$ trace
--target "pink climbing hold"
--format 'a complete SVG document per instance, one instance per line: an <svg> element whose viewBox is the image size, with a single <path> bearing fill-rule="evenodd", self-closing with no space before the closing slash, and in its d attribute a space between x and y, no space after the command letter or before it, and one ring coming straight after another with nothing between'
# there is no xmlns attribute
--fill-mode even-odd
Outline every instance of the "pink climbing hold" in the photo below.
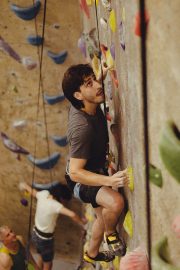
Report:
<svg viewBox="0 0 180 270"><path fill-rule="evenodd" d="M145 250L141 247L139 247L134 250L134 251L128 253L123 257L122 258L120 262L120 266L119 270L149 270L149 264L147 254Z"/></svg>
<svg viewBox="0 0 180 270"><path fill-rule="evenodd" d="M136 14L135 19L135 24L134 31L135 35L139 36L140 38L141 36L141 16L139 10ZM149 22L150 17L149 16L147 12L147 11L144 12L145 18L145 20L146 28Z"/></svg>
<svg viewBox="0 0 180 270"><path fill-rule="evenodd" d="M176 216L172 224L172 228L175 233L178 239L179 237L180 239L180 215L179 215L177 216Z"/></svg>

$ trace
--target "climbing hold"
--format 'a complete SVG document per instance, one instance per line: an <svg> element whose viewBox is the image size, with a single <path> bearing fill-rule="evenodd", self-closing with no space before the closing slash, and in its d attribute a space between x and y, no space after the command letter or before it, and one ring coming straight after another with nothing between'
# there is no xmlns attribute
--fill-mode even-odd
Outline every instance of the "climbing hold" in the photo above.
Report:
<svg viewBox="0 0 180 270"><path fill-rule="evenodd" d="M139 11L138 11L135 16L135 22L134 31L135 35L139 36L140 38L141 36L141 16ZM148 14L146 10L144 14L145 16L145 23L147 28L148 22L149 24L149 19L150 19Z"/></svg>
<svg viewBox="0 0 180 270"><path fill-rule="evenodd" d="M125 217L124 221L123 226L128 235L131 237L133 236L133 223L131 213L132 212L128 211Z"/></svg>
<svg viewBox="0 0 180 270"><path fill-rule="evenodd" d="M27 41L32 45L37 46L42 45L43 41L43 37L39 36L40 35L34 36L30 35L29 37L28 35Z"/></svg>
<svg viewBox="0 0 180 270"><path fill-rule="evenodd" d="M172 226L172 228L175 233L178 239L179 237L180 239L180 215L178 215L178 217L177 215L173 221Z"/></svg>
<svg viewBox="0 0 180 270"><path fill-rule="evenodd" d="M62 94L54 96L49 96L46 94L44 94L44 99L48 104L53 105L64 100L65 98L64 94Z"/></svg>
<svg viewBox="0 0 180 270"><path fill-rule="evenodd" d="M50 58L57 64L61 64L64 63L65 59L66 60L68 53L68 52L64 50L64 51L61 52L57 54L50 51L47 52L49 53L47 53Z"/></svg>
<svg viewBox="0 0 180 270"><path fill-rule="evenodd" d="M92 0L95 2L96 6L98 5L99 1L100 0Z"/></svg>
<svg viewBox="0 0 180 270"><path fill-rule="evenodd" d="M60 153L56 152L54 153L49 157L48 157L41 159L37 159L35 158L30 154L27 156L28 160L32 162L33 164L42 169L50 169L54 167L58 161L60 157Z"/></svg>
<svg viewBox="0 0 180 270"><path fill-rule="evenodd" d="M108 26L107 21L105 18L100 18L100 23L103 29L106 30L107 30Z"/></svg>
<svg viewBox="0 0 180 270"><path fill-rule="evenodd" d="M51 136L51 139L58 145L62 147L64 147L68 144L67 140L67 136Z"/></svg>
<svg viewBox="0 0 180 270"><path fill-rule="evenodd" d="M171 121L168 121L165 126L162 132L159 145L159 149L161 158L166 168L171 175L176 179L179 184L180 180L180 133L178 129L175 124Z"/></svg>
<svg viewBox="0 0 180 270"><path fill-rule="evenodd" d="M31 196L29 192L28 191L24 191L24 194L25 198L29 198Z"/></svg>
<svg viewBox="0 0 180 270"><path fill-rule="evenodd" d="M122 49L125 50L125 30L123 22L121 21L119 24L119 32L120 44Z"/></svg>
<svg viewBox="0 0 180 270"><path fill-rule="evenodd" d="M97 56L96 57L95 53L92 59L92 65L93 71L97 79L98 78L99 78L101 72L100 63L100 62Z"/></svg>
<svg viewBox="0 0 180 270"><path fill-rule="evenodd" d="M92 0L86 0L87 5L90 6L92 5Z"/></svg>
<svg viewBox="0 0 180 270"><path fill-rule="evenodd" d="M84 39L82 35L78 40L78 47L80 50L84 57L86 57L86 44Z"/></svg>
<svg viewBox="0 0 180 270"><path fill-rule="evenodd" d="M27 121L25 120L16 120L14 121L12 126L15 128L22 128L26 126L27 125Z"/></svg>
<svg viewBox="0 0 180 270"><path fill-rule="evenodd" d="M107 65L111 70L114 66L114 61L111 54L110 50L108 49L106 52L106 63Z"/></svg>
<svg viewBox="0 0 180 270"><path fill-rule="evenodd" d="M28 269L26 270L35 270L33 265L30 263L28 263Z"/></svg>
<svg viewBox="0 0 180 270"><path fill-rule="evenodd" d="M107 111L106 115L106 119L111 122L112 121L112 117L111 116Z"/></svg>
<svg viewBox="0 0 180 270"><path fill-rule="evenodd" d="M58 200L64 199L65 200L70 200L72 198L72 194L67 185L62 184L58 181L54 181L45 184L33 182L32 186L37 190L47 190Z"/></svg>
<svg viewBox="0 0 180 270"><path fill-rule="evenodd" d="M117 74L115 70L110 70L111 79L112 79L114 86L114 87L118 88L119 83L117 78Z"/></svg>
<svg viewBox="0 0 180 270"><path fill-rule="evenodd" d="M169 255L167 251L167 247L168 243L167 237L164 237L153 247L152 252L152 269L155 270L161 270L159 269L166 270L180 270L180 267L177 267L171 264L169 260Z"/></svg>
<svg viewBox="0 0 180 270"><path fill-rule="evenodd" d="M113 59L114 61L115 59L115 46L113 42L110 47L110 52Z"/></svg>
<svg viewBox="0 0 180 270"><path fill-rule="evenodd" d="M162 175L161 170L155 167L154 165L150 164L149 169L149 178L152 183L160 187L162 187L163 183Z"/></svg>
<svg viewBox="0 0 180 270"><path fill-rule="evenodd" d="M22 64L29 70L31 70L37 67L37 62L35 61L30 57L23 57L21 60Z"/></svg>
<svg viewBox="0 0 180 270"><path fill-rule="evenodd" d="M111 5L111 1L109 0L101 0L103 6L106 10L110 12L112 10Z"/></svg>
<svg viewBox="0 0 180 270"><path fill-rule="evenodd" d="M113 10L111 10L109 18L109 24L112 31L113 32L117 31L116 30L116 20L115 11Z"/></svg>
<svg viewBox="0 0 180 270"><path fill-rule="evenodd" d="M127 171L129 179L129 185L128 186L131 191L135 190L134 189L134 181L133 168L129 166L128 165Z"/></svg>
<svg viewBox="0 0 180 270"><path fill-rule="evenodd" d="M20 7L14 4L10 4L12 5L10 6L12 11L20 18L24 20L30 20L36 17L39 11L41 6L41 2L38 0L36 0L34 4L35 5L33 5L29 7L23 8L25 7Z"/></svg>
<svg viewBox="0 0 180 270"><path fill-rule="evenodd" d="M11 151L19 154L23 154L28 155L29 153L29 152L20 146L18 145L5 134L6 133L1 132L0 133L2 140L3 143L5 147L9 149Z"/></svg>
<svg viewBox="0 0 180 270"><path fill-rule="evenodd" d="M125 22L125 8L123 6L122 11L122 21Z"/></svg>
<svg viewBox="0 0 180 270"><path fill-rule="evenodd" d="M88 18L89 20L90 16L89 8L86 1L87 0L80 0L80 6L82 10L83 10L85 14Z"/></svg>
<svg viewBox="0 0 180 270"><path fill-rule="evenodd" d="M22 205L26 207L27 205L28 207L28 201L24 198L23 197L20 201Z"/></svg>
<svg viewBox="0 0 180 270"><path fill-rule="evenodd" d="M13 58L20 63L21 63L21 58L8 43L0 36L0 49L7 53L7 54Z"/></svg>
<svg viewBox="0 0 180 270"><path fill-rule="evenodd" d="M145 248L139 247L137 248L131 252L128 252L125 256L121 258L120 263L120 270L149 270L149 263L146 250L143 249ZM163 270L162 268L161 270Z"/></svg>

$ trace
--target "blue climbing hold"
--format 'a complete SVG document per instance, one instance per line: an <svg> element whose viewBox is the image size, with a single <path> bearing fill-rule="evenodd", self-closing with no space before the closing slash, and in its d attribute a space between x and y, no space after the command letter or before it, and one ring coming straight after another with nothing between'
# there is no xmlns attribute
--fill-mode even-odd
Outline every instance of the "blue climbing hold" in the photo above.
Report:
<svg viewBox="0 0 180 270"><path fill-rule="evenodd" d="M62 147L64 147L68 144L67 140L67 136L51 136L51 139L58 145Z"/></svg>
<svg viewBox="0 0 180 270"><path fill-rule="evenodd" d="M12 5L10 6L12 11L20 18L24 20L30 20L34 18L35 18L39 11L41 6L41 2L38 0L36 0L34 4L35 5L33 5L29 7L21 7L14 4L10 4Z"/></svg>
<svg viewBox="0 0 180 270"><path fill-rule="evenodd" d="M49 53L47 53L50 58L57 64L61 64L64 63L65 59L66 60L68 53L68 52L64 50L64 51L61 52L57 54L50 51L47 52Z"/></svg>
<svg viewBox="0 0 180 270"><path fill-rule="evenodd" d="M46 94L44 94L44 99L48 104L53 105L64 100L65 98L64 94L62 94L54 96L49 96Z"/></svg>
<svg viewBox="0 0 180 270"><path fill-rule="evenodd" d="M61 153L56 152L54 153L49 157L44 158L42 159L38 159L34 158L30 153L27 157L29 160L30 161L35 165L41 169L50 169L54 167L58 161L61 155L59 154Z"/></svg>
<svg viewBox="0 0 180 270"><path fill-rule="evenodd" d="M29 44L36 46L42 45L43 41L43 37L39 36L40 35L34 36L31 35L27 37L27 40Z"/></svg>

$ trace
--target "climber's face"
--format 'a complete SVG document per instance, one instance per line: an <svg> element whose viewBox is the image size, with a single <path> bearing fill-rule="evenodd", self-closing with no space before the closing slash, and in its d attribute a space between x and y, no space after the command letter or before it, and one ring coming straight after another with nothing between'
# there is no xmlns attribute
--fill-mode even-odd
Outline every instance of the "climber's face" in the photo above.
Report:
<svg viewBox="0 0 180 270"><path fill-rule="evenodd" d="M100 104L104 102L104 92L102 88L102 86L98 80L97 82L95 75L93 74L84 79L84 83L80 86L80 90L79 92L75 92L75 97L83 102L85 107L86 107L86 104Z"/></svg>

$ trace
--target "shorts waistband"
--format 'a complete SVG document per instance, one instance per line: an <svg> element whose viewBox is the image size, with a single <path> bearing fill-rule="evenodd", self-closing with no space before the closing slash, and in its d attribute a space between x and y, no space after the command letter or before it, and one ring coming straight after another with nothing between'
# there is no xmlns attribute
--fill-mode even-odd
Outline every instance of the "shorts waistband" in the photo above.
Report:
<svg viewBox="0 0 180 270"><path fill-rule="evenodd" d="M54 238L53 237L54 234L52 233L48 233L42 232L38 229L36 228L38 227L34 226L34 231L38 233L37 234L41 237L48 239Z"/></svg>

